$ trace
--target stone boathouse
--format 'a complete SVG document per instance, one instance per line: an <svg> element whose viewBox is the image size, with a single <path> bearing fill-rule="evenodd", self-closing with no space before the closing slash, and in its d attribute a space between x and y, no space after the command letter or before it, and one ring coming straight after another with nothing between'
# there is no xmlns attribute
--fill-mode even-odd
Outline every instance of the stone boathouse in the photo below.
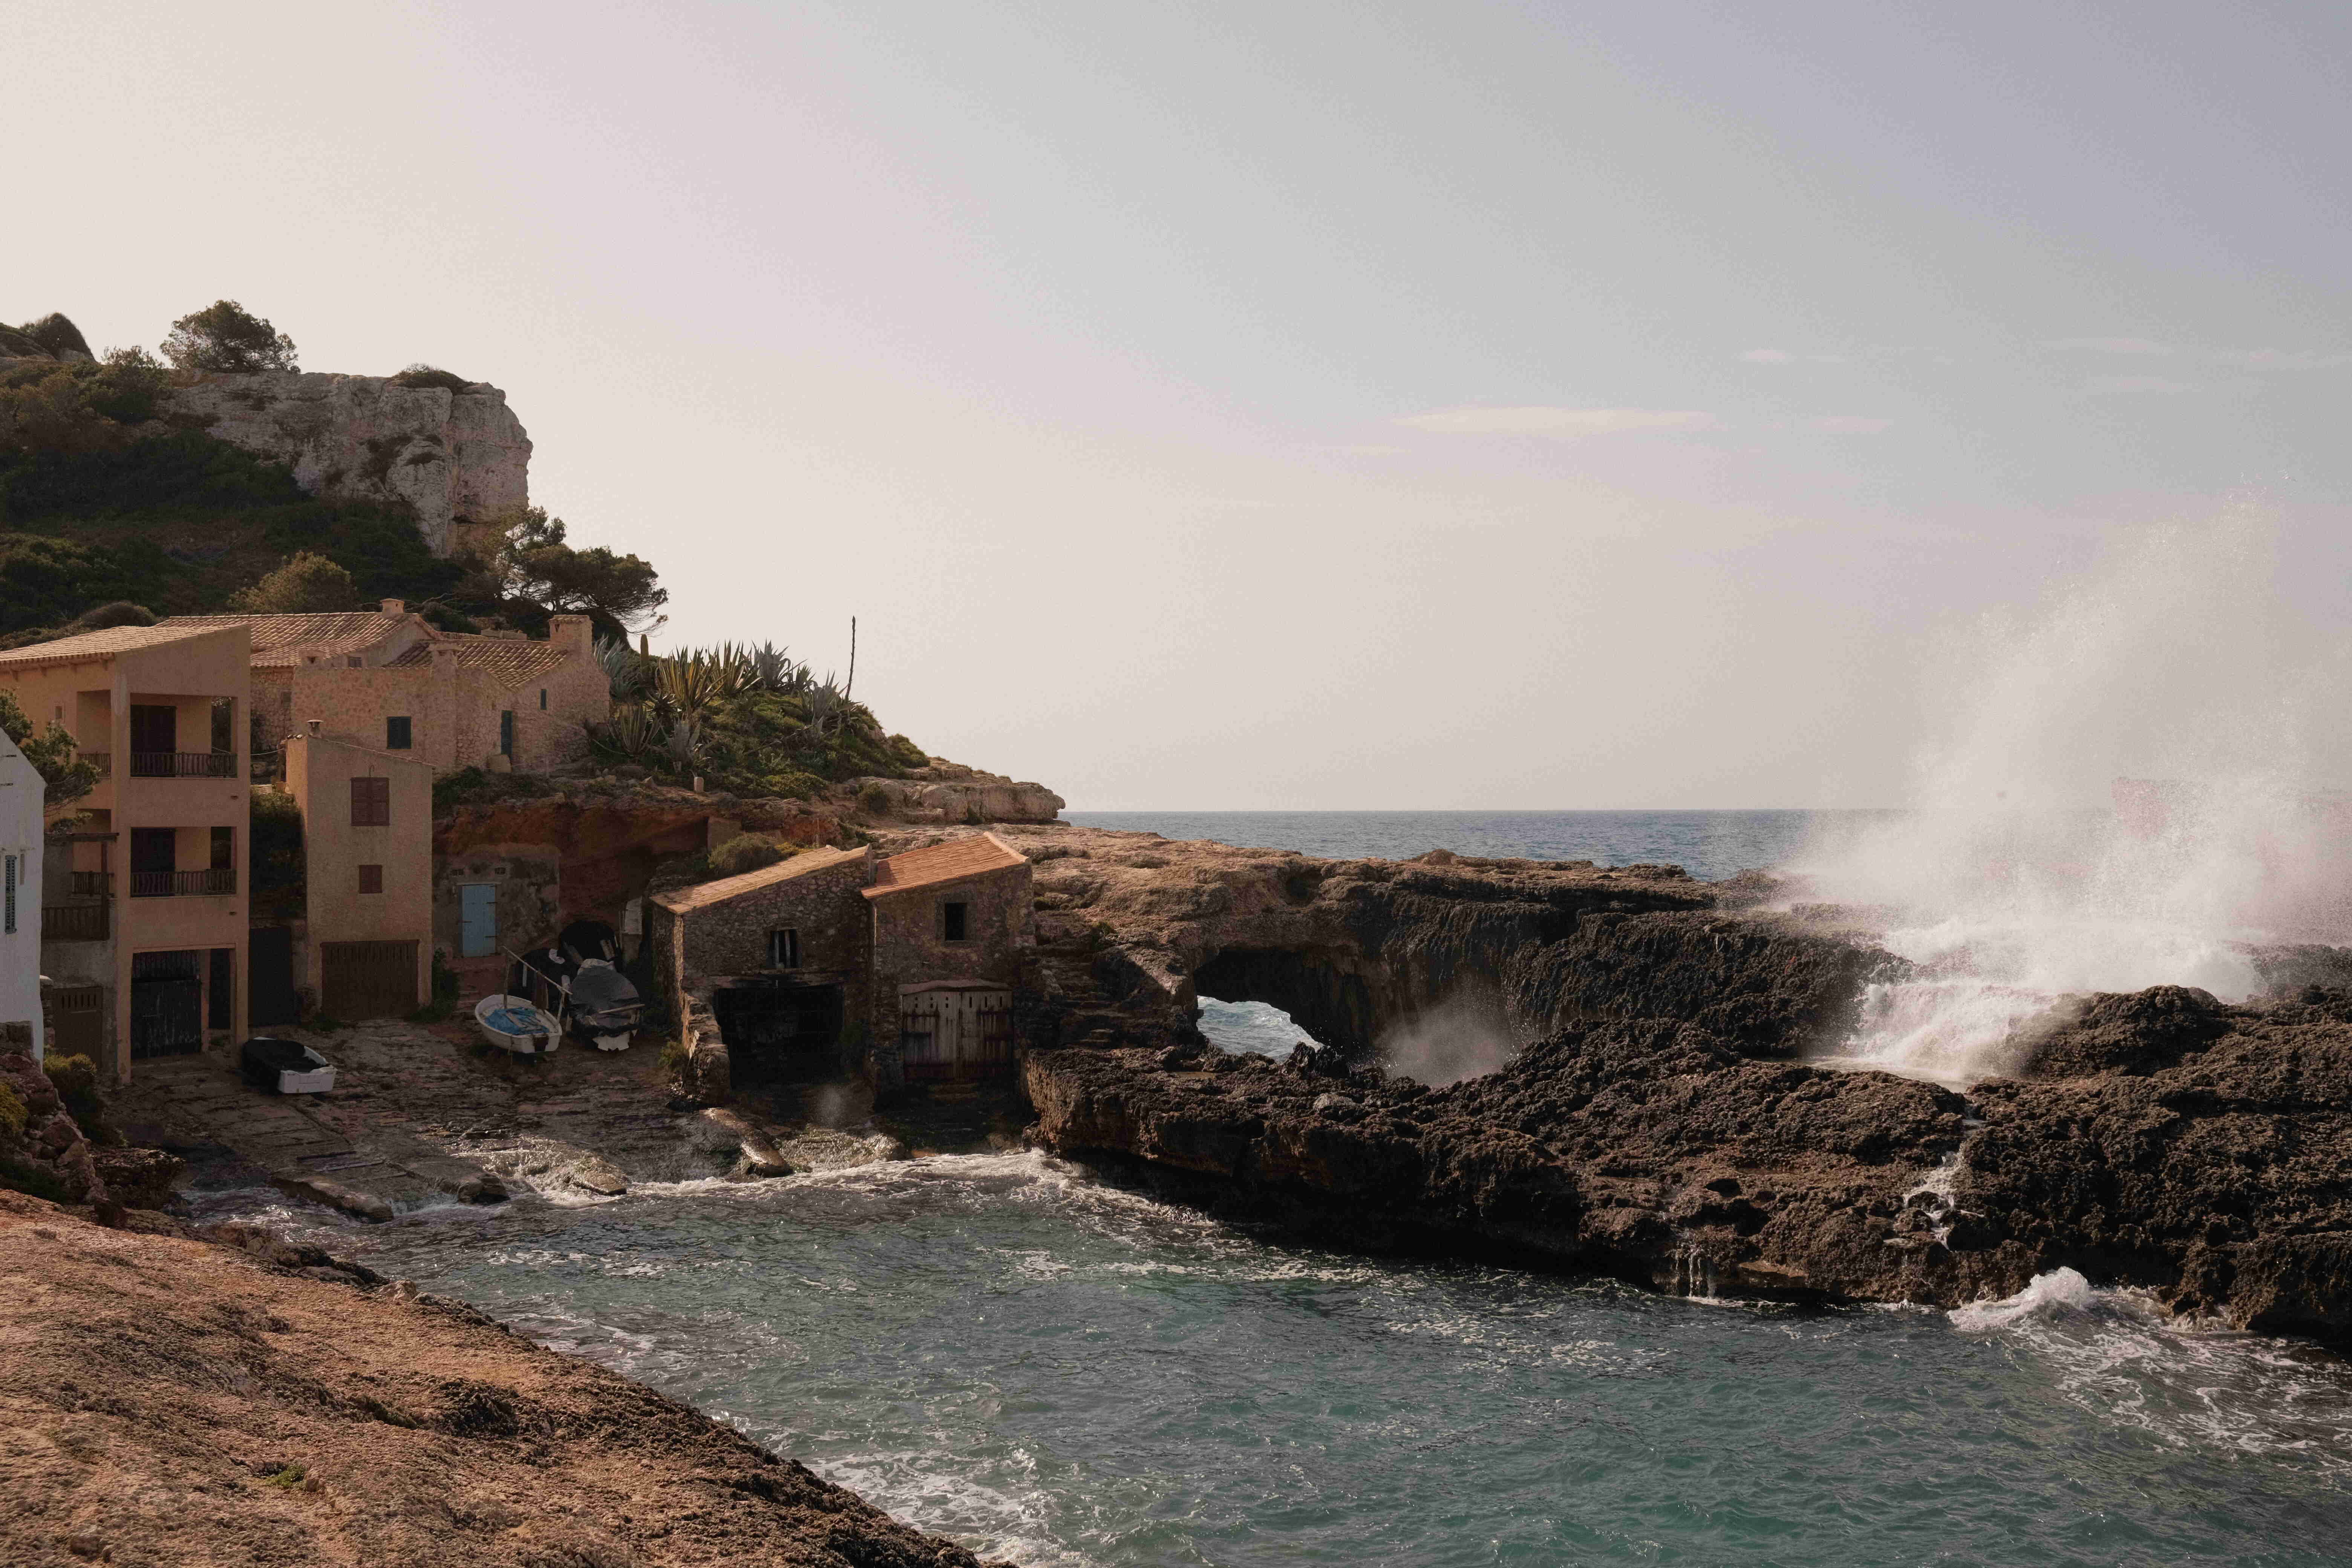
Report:
<svg viewBox="0 0 2352 1568"><path fill-rule="evenodd" d="M855 1073L887 1088L908 1081L993 1077L1013 1068L1013 1004L1024 958L1035 941L1028 861L996 835L982 832L884 858L866 848L805 851L771 868L656 896L651 902L648 936L657 988L689 1037L699 1016L714 1023L734 1081L806 1080Z"/></svg>

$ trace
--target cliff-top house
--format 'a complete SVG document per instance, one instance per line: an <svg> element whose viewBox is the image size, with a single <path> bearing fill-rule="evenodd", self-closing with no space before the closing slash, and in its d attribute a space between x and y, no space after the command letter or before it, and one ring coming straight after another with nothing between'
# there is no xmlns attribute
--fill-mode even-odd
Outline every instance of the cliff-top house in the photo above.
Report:
<svg viewBox="0 0 2352 1568"><path fill-rule="evenodd" d="M375 610L325 614L179 616L161 623L166 628L247 627L251 639L251 687L261 733L274 740L307 731L311 722L365 746L422 759L438 773L475 766L530 772L576 759L584 751L583 723L610 715L609 680L594 656L592 622L584 616L555 616L548 640L530 640L520 633L456 634L436 629L398 599L385 599Z"/></svg>

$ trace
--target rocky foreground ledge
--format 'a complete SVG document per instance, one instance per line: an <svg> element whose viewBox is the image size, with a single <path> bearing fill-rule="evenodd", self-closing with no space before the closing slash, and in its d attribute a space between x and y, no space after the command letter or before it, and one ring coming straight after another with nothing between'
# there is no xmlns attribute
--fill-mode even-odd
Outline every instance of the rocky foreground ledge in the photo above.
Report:
<svg viewBox="0 0 2352 1568"><path fill-rule="evenodd" d="M693 1410L586 1363L534 1347L477 1313L255 1232L228 1233L242 1247L147 1230L105 1228L39 1200L0 1191L0 1563L32 1565L486 1564L530 1568L784 1563L822 1568L981 1568L971 1552L915 1531Z"/></svg>
<svg viewBox="0 0 2352 1568"><path fill-rule="evenodd" d="M1590 1016L1555 1030L1501 1071L1440 1089L1301 1054L1285 1065L1201 1048L1039 1050L1023 1067L1041 1144L1057 1152L1142 1177L1213 1207L1278 1218L1340 1246L1470 1253L1615 1276L1662 1291L1804 1300L1912 1301L1946 1306L2017 1292L2040 1272L2069 1266L2099 1285L2144 1287L2176 1310L2263 1331L2352 1335L2352 994L2315 989L2267 1007L2225 1007L2202 992L2167 988L2090 998L2044 1022L2023 1078L1984 1084L1965 1095L1922 1081L1779 1060L1786 1037L1730 1038L1685 1016ZM1724 931L1722 950L1776 957L1764 933ZM1627 977L1612 994L1622 1003L1676 994ZM1688 942L1664 944L1652 963L1690 953Z"/></svg>

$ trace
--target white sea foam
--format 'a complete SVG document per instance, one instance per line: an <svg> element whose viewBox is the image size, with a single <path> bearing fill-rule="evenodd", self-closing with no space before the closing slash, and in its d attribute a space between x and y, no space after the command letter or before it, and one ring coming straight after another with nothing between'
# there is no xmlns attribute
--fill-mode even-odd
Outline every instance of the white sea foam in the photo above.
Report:
<svg viewBox="0 0 2352 1568"><path fill-rule="evenodd" d="M2032 614L1984 625L1937 665L1943 687L1922 697L1949 725L1916 760L1912 812L1833 830L1843 837L1812 844L1795 864L1816 897L1890 912L1882 945L1915 966L1913 974L1870 988L1854 1037L1832 1047L1830 1059L1961 1083L2019 1070L2022 1025L2068 994L2178 983L2242 1000L2263 988L2249 946L2275 940L2332 942L2352 932L2352 805L2327 786L2345 778L2342 727L2319 701L2347 661L2342 639L2312 632L2284 608L2275 588L2271 520L2242 507L2205 524L2150 532L2126 541L2099 570L2060 588Z"/></svg>
<svg viewBox="0 0 2352 1568"><path fill-rule="evenodd" d="M2040 1276L2010 1299L1963 1305L1948 1314L1955 1329L2013 1349L2076 1406L2172 1447L2304 1457L2338 1476L2352 1476L2352 1386L2339 1360L2325 1351L2268 1337L2184 1324L2139 1291L2095 1289L2080 1272L2063 1268Z"/></svg>

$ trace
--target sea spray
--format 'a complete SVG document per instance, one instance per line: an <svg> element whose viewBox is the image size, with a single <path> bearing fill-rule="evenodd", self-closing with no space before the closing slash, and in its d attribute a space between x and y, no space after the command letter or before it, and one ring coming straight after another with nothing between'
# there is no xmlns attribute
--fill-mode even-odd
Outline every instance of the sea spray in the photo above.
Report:
<svg viewBox="0 0 2352 1568"><path fill-rule="evenodd" d="M2257 949L2270 941L2333 942L2347 934L2352 808L2314 782L2338 763L2307 694L2326 689L2341 648L2297 633L2274 588L2270 521L2260 510L2239 507L2209 522L2132 538L2096 572L2062 588L2026 622L1987 621L1970 649L1948 660L1949 728L1916 759L1913 811L1815 841L1798 862L1815 896L1890 911L1881 945L1911 963L1911 973L1869 989L1853 1037L1832 1049L1831 1059L1962 1083L2021 1069L2026 1024L2069 994L2189 984L2236 1001L2263 989Z"/></svg>

